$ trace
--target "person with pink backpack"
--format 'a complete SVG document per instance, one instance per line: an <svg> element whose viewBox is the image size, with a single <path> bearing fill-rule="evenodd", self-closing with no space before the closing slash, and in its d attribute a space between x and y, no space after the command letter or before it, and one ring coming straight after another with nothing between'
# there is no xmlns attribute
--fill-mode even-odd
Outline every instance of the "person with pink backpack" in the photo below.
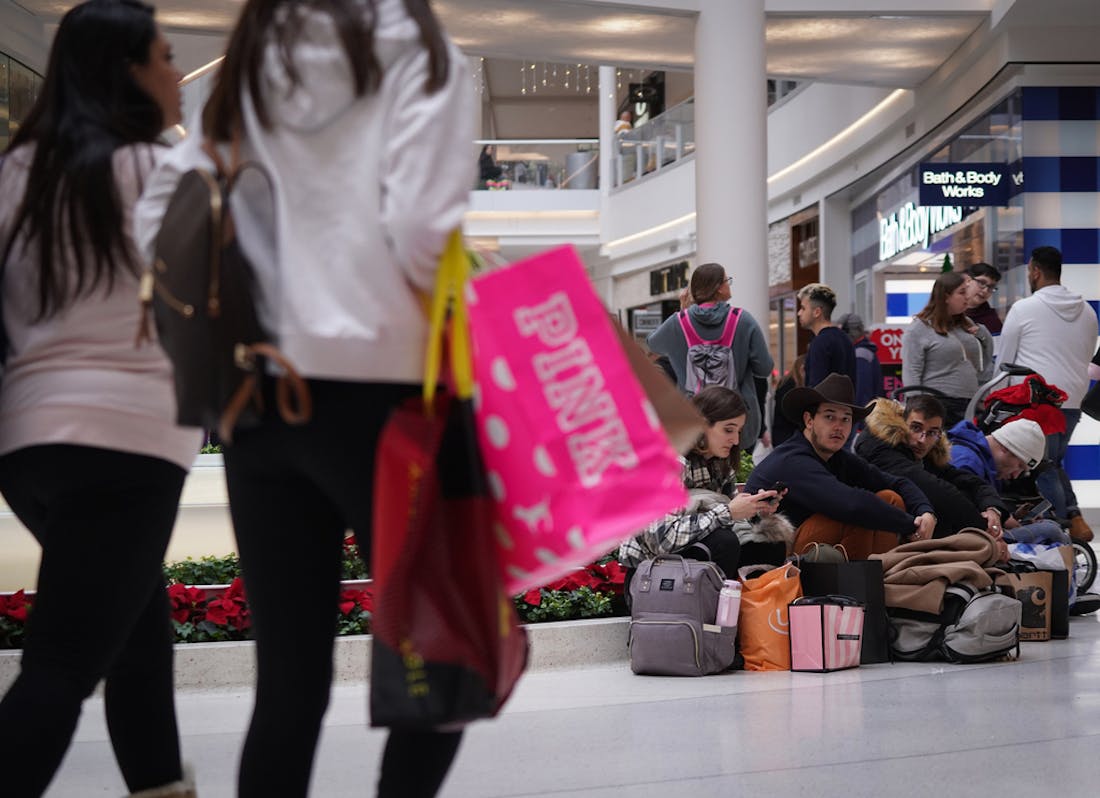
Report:
<svg viewBox="0 0 1100 798"><path fill-rule="evenodd" d="M741 437L744 442L755 442L763 430L763 415L756 382L767 379L774 365L760 326L748 311L730 305L732 277L727 277L724 267L717 263L707 263L696 268L690 279L690 306L667 319L648 338L646 343L652 351L669 358L680 388L691 396L709 385L721 385L737 392L746 400L747 418Z"/></svg>

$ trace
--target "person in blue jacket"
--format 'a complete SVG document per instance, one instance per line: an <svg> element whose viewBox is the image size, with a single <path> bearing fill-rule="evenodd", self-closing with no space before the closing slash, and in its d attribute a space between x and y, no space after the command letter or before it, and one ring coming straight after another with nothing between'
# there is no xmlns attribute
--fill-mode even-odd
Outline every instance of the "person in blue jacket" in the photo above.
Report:
<svg viewBox="0 0 1100 798"><path fill-rule="evenodd" d="M1038 467L1045 453L1045 437L1039 424L1030 419L1017 419L1006 424L986 436L969 421L960 422L947 433L951 445L951 465L958 469L975 474L999 492L1003 480L1013 479ZM1010 542L1055 542L1067 544L1073 541L1055 520L1043 519L1031 521L1006 514L1003 519L1005 539Z"/></svg>
<svg viewBox="0 0 1100 798"><path fill-rule="evenodd" d="M959 422L948 431L948 438L951 444L951 464L958 468L970 471L999 489L1001 481L1014 479L1037 467L1045 456L1045 438L1039 423L1029 419L1016 419L985 435L970 421Z"/></svg>
<svg viewBox="0 0 1100 798"><path fill-rule="evenodd" d="M927 497L910 479L886 473L844 448L855 419L864 419L870 410L854 404L854 386L848 376L832 373L813 388L794 388L783 400L782 411L790 421L801 424L803 434L797 434L779 446L752 471L745 488L750 493L776 487L778 482L788 490L777 507L797 528L794 553L802 553L811 543L843 544L850 559L866 559L870 554L888 551L901 542L932 538L937 521Z"/></svg>

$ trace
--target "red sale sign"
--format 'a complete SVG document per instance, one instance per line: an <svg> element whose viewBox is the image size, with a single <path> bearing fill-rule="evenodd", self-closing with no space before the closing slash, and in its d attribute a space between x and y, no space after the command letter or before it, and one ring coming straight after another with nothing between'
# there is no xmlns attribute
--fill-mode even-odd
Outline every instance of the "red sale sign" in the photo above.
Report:
<svg viewBox="0 0 1100 798"><path fill-rule="evenodd" d="M901 364L901 357L903 328L897 327L884 327L871 330L868 335L872 342L876 344L878 359L882 365Z"/></svg>

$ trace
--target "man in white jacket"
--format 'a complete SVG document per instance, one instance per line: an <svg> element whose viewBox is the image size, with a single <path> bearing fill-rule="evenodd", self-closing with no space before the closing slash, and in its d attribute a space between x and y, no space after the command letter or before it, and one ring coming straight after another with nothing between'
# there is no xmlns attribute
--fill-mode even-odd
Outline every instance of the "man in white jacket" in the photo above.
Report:
<svg viewBox="0 0 1100 798"><path fill-rule="evenodd" d="M1097 316L1079 294L1070 291L1060 283L1062 258L1057 248L1045 246L1034 249L1028 267L1028 280L1033 296L1015 302L1006 316L1002 333L999 358L1001 363L1013 363L1031 368L1047 381L1065 391L1068 397L1061 409L1066 421L1066 432L1047 435L1047 456L1053 466L1037 478L1039 491L1053 504L1058 517L1070 519L1070 534L1074 539L1086 542L1093 538L1092 530L1081 515L1071 483L1062 465L1069 441L1081 415L1080 405L1089 383L1087 367L1097 345L1098 327Z"/></svg>

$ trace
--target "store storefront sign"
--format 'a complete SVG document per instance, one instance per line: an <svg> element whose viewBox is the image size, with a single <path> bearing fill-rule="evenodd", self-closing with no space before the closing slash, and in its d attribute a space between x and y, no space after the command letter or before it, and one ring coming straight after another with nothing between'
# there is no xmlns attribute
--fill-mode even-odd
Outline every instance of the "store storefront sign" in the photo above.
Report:
<svg viewBox="0 0 1100 798"><path fill-rule="evenodd" d="M688 283L687 273L688 269L688 261L681 261L650 272L650 295L655 296L687 287Z"/></svg>
<svg viewBox="0 0 1100 798"><path fill-rule="evenodd" d="M918 246L926 249L932 236L963 220L963 208L959 206L919 207L910 202L902 206L895 212L879 220L879 261L886 261L901 253Z"/></svg>
<svg viewBox="0 0 1100 798"><path fill-rule="evenodd" d="M960 203L976 206L1002 206L1008 203L1012 176L1006 164L990 163L968 164L926 163L919 166L919 199L921 206L948 206Z"/></svg>

